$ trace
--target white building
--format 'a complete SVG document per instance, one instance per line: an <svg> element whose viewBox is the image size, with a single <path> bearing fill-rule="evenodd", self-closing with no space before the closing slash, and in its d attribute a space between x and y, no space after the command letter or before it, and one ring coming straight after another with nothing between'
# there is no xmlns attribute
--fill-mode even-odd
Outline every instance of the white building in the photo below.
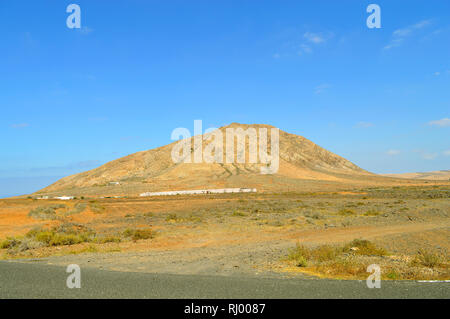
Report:
<svg viewBox="0 0 450 319"><path fill-rule="evenodd" d="M61 196L59 197L55 197L55 199L64 200L71 200L75 197L71 196Z"/></svg>
<svg viewBox="0 0 450 319"><path fill-rule="evenodd" d="M140 194L141 197L152 196L163 196L180 195L184 195L207 194L213 194L236 193L256 193L257 191L254 187L253 189L245 188L226 188L224 189L216 189L194 190L183 190L175 191L153 192L148 192Z"/></svg>

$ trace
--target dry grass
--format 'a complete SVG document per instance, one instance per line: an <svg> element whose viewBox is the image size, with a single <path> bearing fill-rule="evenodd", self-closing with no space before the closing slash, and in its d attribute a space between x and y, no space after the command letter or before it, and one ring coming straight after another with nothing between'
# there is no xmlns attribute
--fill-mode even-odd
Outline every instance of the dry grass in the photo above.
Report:
<svg viewBox="0 0 450 319"><path fill-rule="evenodd" d="M123 234L125 237L129 237L134 241L136 241L142 239L149 239L154 238L154 232L150 229L126 229L123 233Z"/></svg>
<svg viewBox="0 0 450 319"><path fill-rule="evenodd" d="M85 243L97 244L118 243L127 238L136 241L140 239L149 239L154 238L154 232L150 229L127 229L122 233L114 235L99 235L81 224L69 223L67 222L60 225L49 228L36 228L31 230L23 236L17 237L10 237L0 242L0 249L6 249L8 254L12 256L16 256L25 252L42 247L67 246Z"/></svg>
<svg viewBox="0 0 450 319"><path fill-rule="evenodd" d="M424 250L425 249L420 249L416 255L415 254L414 258L411 263L412 266L421 266L431 268L436 268L442 266L446 266L446 256L443 255L436 252L432 252Z"/></svg>
<svg viewBox="0 0 450 319"><path fill-rule="evenodd" d="M342 209L338 211L338 215L343 216L352 216L356 215L356 212L350 209Z"/></svg>
<svg viewBox="0 0 450 319"><path fill-rule="evenodd" d="M387 255L386 249L378 247L373 243L367 240L359 239L354 239L353 241L344 246L343 251L346 252L351 252L357 255L372 256L383 256Z"/></svg>
<svg viewBox="0 0 450 319"><path fill-rule="evenodd" d="M293 265L304 271L322 276L336 278L363 279L368 277L367 267L371 264L379 264L382 271L382 278L396 280L409 279L422 279L426 280L433 279L449 279L450 277L448 258L442 254L428 251L422 249L414 256L412 261L408 263L409 258L405 257L398 259L386 258L387 254L386 250L367 240L356 239L343 246L336 246L324 245L312 248L297 244L297 246L288 252L287 261Z"/></svg>
<svg viewBox="0 0 450 319"><path fill-rule="evenodd" d="M37 219L49 220L53 220L58 218L57 211L58 210L67 208L67 206L63 204L56 204L54 205L37 207L37 208L31 210L28 214L28 216Z"/></svg>

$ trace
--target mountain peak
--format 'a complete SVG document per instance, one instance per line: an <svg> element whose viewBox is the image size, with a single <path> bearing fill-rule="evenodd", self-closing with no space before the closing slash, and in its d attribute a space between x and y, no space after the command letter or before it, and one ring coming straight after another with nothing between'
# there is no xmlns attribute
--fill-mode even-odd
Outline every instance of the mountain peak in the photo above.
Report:
<svg viewBox="0 0 450 319"><path fill-rule="evenodd" d="M172 158L172 150L178 142L173 143L150 150L138 152L110 162L92 170L63 178L37 193L53 193L58 194L62 192L67 195L136 195L143 192L188 189L197 189L230 187L257 188L263 190L276 190L282 188L294 188L303 181L328 181L335 182L363 175L372 175L354 164L343 158L322 148L306 138L279 130L279 170L273 175L261 175L261 168L268 164L257 162L229 163L225 160L212 162L174 162ZM265 124L245 124L234 122L219 129L223 130L227 128L267 128L267 141L271 144L270 129L276 127ZM193 154L195 150L194 136L187 142L191 144L190 150ZM245 141L244 150L248 156L249 144ZM234 147L235 159L239 148ZM204 141L203 148L209 145ZM266 149L271 153L271 146Z"/></svg>

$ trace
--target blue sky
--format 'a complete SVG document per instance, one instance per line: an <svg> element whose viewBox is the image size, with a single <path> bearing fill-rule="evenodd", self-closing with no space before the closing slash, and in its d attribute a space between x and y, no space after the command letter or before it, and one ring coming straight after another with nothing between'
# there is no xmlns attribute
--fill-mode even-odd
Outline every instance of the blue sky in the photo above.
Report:
<svg viewBox="0 0 450 319"><path fill-rule="evenodd" d="M450 1L440 1L220 1L40 1L0 1L0 105L2 112L0 119L0 197L32 192L64 176L83 171L128 154L168 144L172 130L177 127L193 128L193 120L202 119L204 128L216 127L233 122L271 124L291 133L299 134L373 172L388 173L450 169ZM71 2L81 6L81 29L68 29L66 8ZM368 29L366 8L371 2L381 6L381 29Z"/></svg>

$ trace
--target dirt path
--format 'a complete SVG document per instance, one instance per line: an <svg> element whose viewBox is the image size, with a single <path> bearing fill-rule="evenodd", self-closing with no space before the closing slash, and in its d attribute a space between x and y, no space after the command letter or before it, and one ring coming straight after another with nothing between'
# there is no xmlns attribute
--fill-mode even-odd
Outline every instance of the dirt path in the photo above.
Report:
<svg viewBox="0 0 450 319"><path fill-rule="evenodd" d="M450 223L410 223L406 224L383 226L374 226L354 227L320 230L310 230L275 234L277 233L265 234L259 238L256 233L244 234L240 237L234 237L232 241L225 241L219 240L224 234L219 235L216 241L208 241L208 245L204 245L200 247L174 247L165 249L148 246L146 250L115 253L70 255L45 258L42 262L59 265L78 264L82 267L92 267L109 270L135 272L181 274L224 275L236 275L278 277L288 275L277 273L282 266L279 261L282 256L286 254L287 249L294 246L297 241L309 245L347 242L355 238L362 238L374 240L388 236L417 233L433 230L449 230Z"/></svg>
<svg viewBox="0 0 450 319"><path fill-rule="evenodd" d="M435 229L448 228L450 227L450 221L434 223L413 223L385 226L367 226L343 228L334 228L316 231L306 231L288 236L291 239L295 239L300 242L319 244L326 243L337 243L349 241L355 238L373 239L375 238L399 234L411 233L427 231Z"/></svg>

